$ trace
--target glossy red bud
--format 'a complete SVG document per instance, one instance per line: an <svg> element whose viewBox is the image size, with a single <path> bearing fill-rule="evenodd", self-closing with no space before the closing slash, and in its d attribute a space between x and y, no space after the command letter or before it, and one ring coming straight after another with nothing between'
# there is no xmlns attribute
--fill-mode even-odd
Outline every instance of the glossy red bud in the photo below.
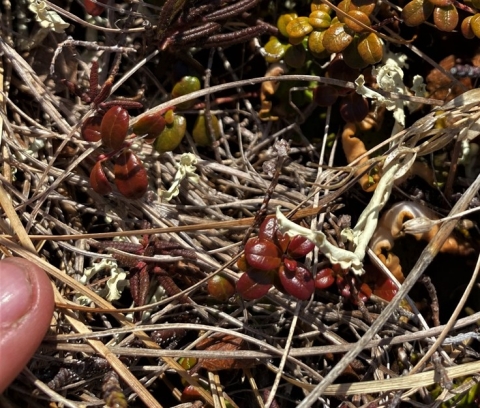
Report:
<svg viewBox="0 0 480 408"><path fill-rule="evenodd" d="M288 245L290 241L290 237L286 234L282 234L278 229L277 219L274 217L267 217L260 226L258 238L265 240L270 241L277 245L281 252L285 252Z"/></svg>
<svg viewBox="0 0 480 408"><path fill-rule="evenodd" d="M265 239L267 240L274 241L278 230L278 226L276 217L267 217L262 223L259 229L258 237L261 239Z"/></svg>
<svg viewBox="0 0 480 408"><path fill-rule="evenodd" d="M260 239L257 237L248 240L245 246L245 256L248 264L252 267L261 270L266 271L280 267L281 259L281 254L279 249L276 245L269 241Z"/></svg>
<svg viewBox="0 0 480 408"><path fill-rule="evenodd" d="M287 251L289 255L293 258L298 258L302 257L306 255L314 249L315 245L310 241L304 237L300 236L294 236L290 241Z"/></svg>
<svg viewBox="0 0 480 408"><path fill-rule="evenodd" d="M225 302L235 294L235 288L233 284L226 278L217 274L210 279L209 280L207 286L207 290L210 296L211 296L218 301Z"/></svg>
<svg viewBox="0 0 480 408"><path fill-rule="evenodd" d="M90 176L90 184L94 191L102 195L106 195L108 194L113 190L106 176L102 166L102 162L97 162L92 169Z"/></svg>
<svg viewBox="0 0 480 408"><path fill-rule="evenodd" d="M127 198L132 199L139 199L146 193L148 186L148 180L146 171L140 159L130 150L126 150L120 154L115 163L114 170L115 180L115 184L120 193Z"/></svg>
<svg viewBox="0 0 480 408"><path fill-rule="evenodd" d="M139 136L145 136L144 140L149 143L153 143L157 136L164 130L166 122L164 116L158 113L147 113L140 118L133 126L133 132Z"/></svg>
<svg viewBox="0 0 480 408"><path fill-rule="evenodd" d="M258 299L266 295L272 286L271 282L265 284L256 282L250 278L248 274L244 273L237 282L236 287L237 291L244 299L249 300Z"/></svg>
<svg viewBox="0 0 480 408"><path fill-rule="evenodd" d="M310 271L303 264L297 263L295 270L289 270L285 267L280 267L278 273L280 281L286 292L300 300L308 300L313 293L315 289L314 279Z"/></svg>
<svg viewBox="0 0 480 408"><path fill-rule="evenodd" d="M102 120L100 130L103 144L107 147L117 150L121 148L125 139L126 138L129 126L129 114L125 109L119 106L112 106L105 114Z"/></svg>
<svg viewBox="0 0 480 408"><path fill-rule="evenodd" d="M284 266L288 271L294 272L298 265L297 261L291 258L287 257L286 256L283 260Z"/></svg>
<svg viewBox="0 0 480 408"><path fill-rule="evenodd" d="M89 117L85 120L82 126L81 130L81 134L83 139L89 142L97 142L101 139L100 126L101 128L102 117L98 115Z"/></svg>
<svg viewBox="0 0 480 408"><path fill-rule="evenodd" d="M335 281L335 276L333 270L330 268L326 268L319 270L316 274L314 281L315 287L318 289L325 289L331 286Z"/></svg>

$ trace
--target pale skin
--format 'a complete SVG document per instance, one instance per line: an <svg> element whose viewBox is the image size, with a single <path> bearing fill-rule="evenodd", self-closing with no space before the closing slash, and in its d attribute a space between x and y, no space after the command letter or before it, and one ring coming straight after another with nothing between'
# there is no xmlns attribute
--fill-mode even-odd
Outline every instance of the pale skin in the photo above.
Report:
<svg viewBox="0 0 480 408"><path fill-rule="evenodd" d="M24 259L11 257L0 261L0 392L1 394L19 374L36 351L47 331L51 321L54 307L54 299L51 283L46 273L36 265Z"/></svg>

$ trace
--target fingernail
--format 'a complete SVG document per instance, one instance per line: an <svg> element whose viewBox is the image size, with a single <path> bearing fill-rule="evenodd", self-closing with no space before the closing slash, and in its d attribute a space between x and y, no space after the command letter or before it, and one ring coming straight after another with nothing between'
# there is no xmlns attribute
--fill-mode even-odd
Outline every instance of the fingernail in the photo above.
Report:
<svg viewBox="0 0 480 408"><path fill-rule="evenodd" d="M17 322L30 310L32 303L32 286L30 282L29 275L22 265L18 265L15 261L11 262L4 260L0 265L0 311L2 328L12 326Z"/></svg>

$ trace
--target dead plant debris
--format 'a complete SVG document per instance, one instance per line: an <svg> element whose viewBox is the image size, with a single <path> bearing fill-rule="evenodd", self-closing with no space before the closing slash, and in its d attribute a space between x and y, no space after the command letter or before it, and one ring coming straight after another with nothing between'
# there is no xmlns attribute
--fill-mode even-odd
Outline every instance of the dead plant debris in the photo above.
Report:
<svg viewBox="0 0 480 408"><path fill-rule="evenodd" d="M0 406L136 407L475 407L480 405L478 327L480 308L478 300L480 125L478 78L480 2L418 0L394 2L365 0L276 2L266 0L218 1L19 0L1 3L1 132L0 245L4 256L20 256L35 262L47 271L55 287L56 307L49 332L25 371L0 398ZM410 209L388 216L398 207Z"/></svg>

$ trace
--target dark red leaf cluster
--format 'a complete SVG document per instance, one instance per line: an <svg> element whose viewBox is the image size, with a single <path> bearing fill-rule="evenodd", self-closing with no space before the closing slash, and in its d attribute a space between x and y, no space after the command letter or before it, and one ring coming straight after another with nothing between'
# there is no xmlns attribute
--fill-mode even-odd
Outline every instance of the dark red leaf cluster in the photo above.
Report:
<svg viewBox="0 0 480 408"><path fill-rule="evenodd" d="M315 277L315 288L320 289L327 289L335 283L336 284L340 295L356 304L358 299L364 302L368 300L372 292L369 286L363 283L353 275L348 273L348 270L342 269L337 263L330 268L324 268L318 271Z"/></svg>
<svg viewBox="0 0 480 408"><path fill-rule="evenodd" d="M111 158L115 158L114 168L115 184L121 194L130 199L140 199L148 189L148 180L146 171L141 161L132 151L128 149L129 145L126 141L129 131L130 116L127 109L137 109L142 108L142 103L128 98L106 101L112 88L116 68L102 86L99 85L98 76L98 62L93 61L89 80L90 85L88 90L83 90L74 83L67 80L61 80L69 91L81 98L84 103L91 104L95 110L95 114L84 121L81 128L81 135L84 140L92 143L101 141L103 146L110 151L98 159L90 174L90 183L94 191L103 195L111 193L112 188L103 168L102 163ZM130 137L141 136L148 143L153 143L166 127L165 113L172 110L172 107L155 113L146 114L133 125ZM103 7L98 4L92 3L91 14L101 10L93 10L93 6ZM85 4L86 8L89 4L86 0Z"/></svg>
<svg viewBox="0 0 480 408"><path fill-rule="evenodd" d="M101 111L84 122L81 132L82 136L86 141L93 142L102 141L102 146L110 150L108 154L102 156L93 167L90 176L90 183L94 191L102 195L109 194L112 190L102 165L107 159L115 157L114 166L115 185L120 193L128 199L138 199L143 197L148 187L147 173L141 161L134 152L129 149L126 141L129 130L130 115L124 107L115 104L102 115ZM161 134L165 127L166 122L162 112L146 115L139 120L133 127L133 131L140 136L145 137L145 141L151 143Z"/></svg>
<svg viewBox="0 0 480 408"><path fill-rule="evenodd" d="M278 229L276 218L270 217L265 220L260 227L258 237L249 239L245 246L244 258L240 260L239 265L245 271L237 283L237 291L246 299L256 299L265 295L272 286L301 300L306 300L312 295L315 289L313 276L310 270L298 260L313 250L314 244L303 237L298 236L291 238L287 235L281 233Z"/></svg>
<svg viewBox="0 0 480 408"><path fill-rule="evenodd" d="M270 217L265 220L260 227L258 237L251 238L246 242L244 255L237 263L240 269L244 272L238 281L236 287L238 293L248 300L262 298L273 286L282 292L287 293L301 300L306 300L314 293L315 289L324 290L331 287L335 284L339 294L356 305L360 301L366 302L373 293L389 302L399 290L393 282L375 269L367 268L366 274L360 278L350 273L347 269L343 269L337 264L319 270L314 277L309 269L298 260L314 249L314 244L305 238L298 236L292 238L278 230L276 218Z"/></svg>
<svg viewBox="0 0 480 408"><path fill-rule="evenodd" d="M140 159L130 150L124 146L128 133L130 117L126 109L119 106L112 106L103 116L97 115L87 120L82 128L82 136L89 141L97 141L101 140L104 147L112 150L112 152L98 160L92 169L90 176L90 183L94 191L102 195L109 194L112 190L102 165L105 160L116 155L114 167L115 184L119 192L127 198L132 199L139 199L144 195L148 187L148 180L146 171Z"/></svg>
<svg viewBox="0 0 480 408"><path fill-rule="evenodd" d="M314 278L315 288L321 290L329 288L335 283L338 289L340 295L356 304L358 299L365 302L369 299L372 293L388 301L392 300L395 295L398 291L398 289L394 282L376 269L372 267L367 268L366 273L361 280L348 273L348 270L342 269L337 263L331 267L320 269Z"/></svg>

